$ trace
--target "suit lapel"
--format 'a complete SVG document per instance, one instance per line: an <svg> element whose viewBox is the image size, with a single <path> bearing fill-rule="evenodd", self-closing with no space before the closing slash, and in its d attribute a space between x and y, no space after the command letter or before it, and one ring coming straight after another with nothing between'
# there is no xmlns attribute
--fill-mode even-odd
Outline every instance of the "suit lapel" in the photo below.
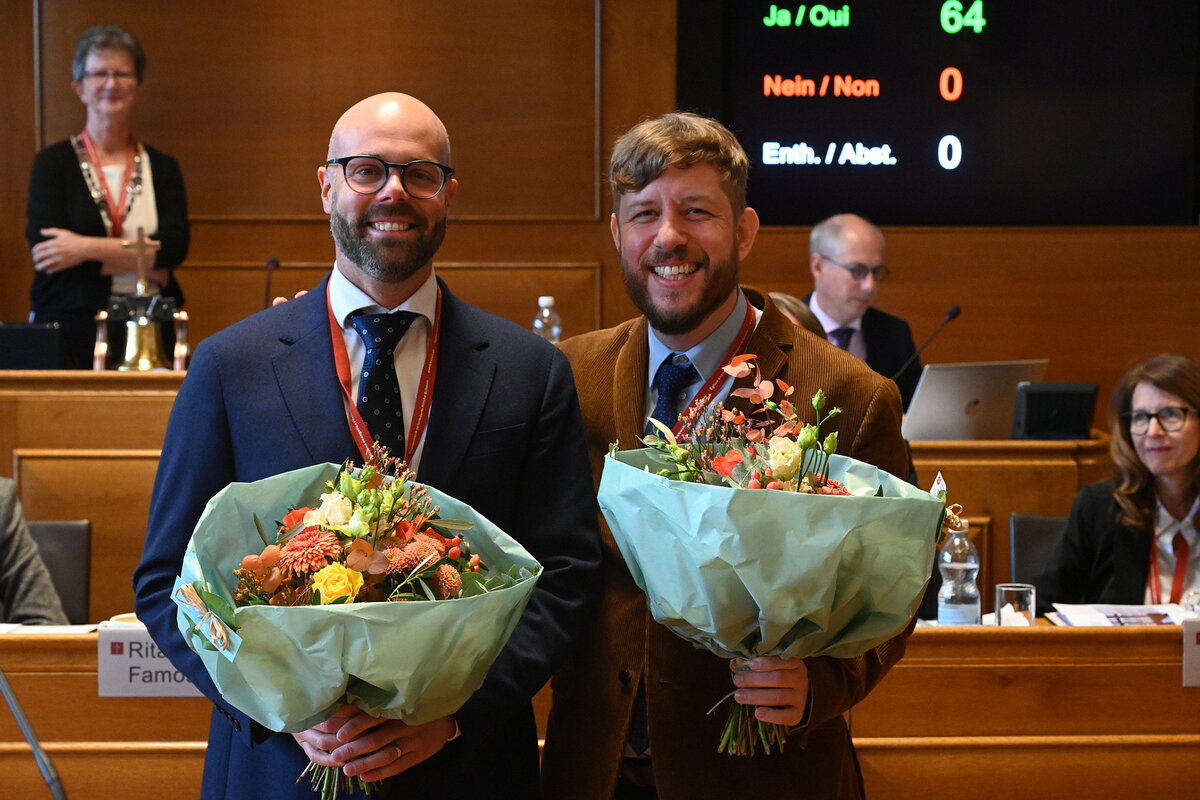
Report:
<svg viewBox="0 0 1200 800"><path fill-rule="evenodd" d="M494 379L496 364L489 354L490 341L474 333L469 322L471 309L451 293L439 279L443 295L438 368L428 427L418 477L422 482L445 488L456 473L477 431Z"/></svg>
<svg viewBox="0 0 1200 800"><path fill-rule="evenodd" d="M327 277L319 286L303 297L289 302L283 312L289 315L278 327L280 332L276 342L262 344L274 348L275 352L271 359L280 393L290 418L313 463L331 462L337 463L347 457L358 458L346 418L343 394L334 366L326 300Z"/></svg>
<svg viewBox="0 0 1200 800"><path fill-rule="evenodd" d="M626 343L618 352L613 381L613 418L616 437L622 449L632 449L640 446L639 440L645 429L645 397L648 380L648 361L649 355L647 322L643 316L630 329Z"/></svg>

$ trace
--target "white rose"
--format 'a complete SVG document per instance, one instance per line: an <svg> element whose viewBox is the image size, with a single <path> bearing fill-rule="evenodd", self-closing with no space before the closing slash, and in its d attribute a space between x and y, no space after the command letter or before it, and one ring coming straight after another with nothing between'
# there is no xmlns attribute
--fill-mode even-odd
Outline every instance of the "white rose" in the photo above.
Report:
<svg viewBox="0 0 1200 800"><path fill-rule="evenodd" d="M321 525L326 527L345 526L349 521L353 512L352 502L338 492L321 494L321 505L318 511ZM308 522L306 514L306 523Z"/></svg>
<svg viewBox="0 0 1200 800"><path fill-rule="evenodd" d="M797 442L787 437L772 437L768 444L768 463L775 477L782 481L786 481L795 476L800 467L803 452Z"/></svg>

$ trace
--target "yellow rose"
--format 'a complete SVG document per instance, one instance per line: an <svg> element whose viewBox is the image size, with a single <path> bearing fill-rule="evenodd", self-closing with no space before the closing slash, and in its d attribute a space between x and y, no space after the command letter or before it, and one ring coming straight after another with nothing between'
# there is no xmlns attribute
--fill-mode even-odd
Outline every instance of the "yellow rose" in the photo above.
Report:
<svg viewBox="0 0 1200 800"><path fill-rule="evenodd" d="M797 442L787 437L772 437L768 444L768 463L775 477L782 481L786 481L795 476L800 467L803 452Z"/></svg>
<svg viewBox="0 0 1200 800"><path fill-rule="evenodd" d="M339 563L332 563L313 574L312 585L320 594L321 604L328 604L342 597L348 598L345 602L353 602L354 598L363 586L363 579L362 574Z"/></svg>

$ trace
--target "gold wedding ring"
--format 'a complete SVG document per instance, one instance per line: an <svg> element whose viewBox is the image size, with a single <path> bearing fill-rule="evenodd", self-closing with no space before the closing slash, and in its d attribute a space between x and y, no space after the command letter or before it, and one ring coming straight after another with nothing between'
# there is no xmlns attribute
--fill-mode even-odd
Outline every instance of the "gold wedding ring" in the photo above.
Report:
<svg viewBox="0 0 1200 800"><path fill-rule="evenodd" d="M395 756L397 760L403 756L403 751L399 743L395 742L391 745L394 750Z"/></svg>

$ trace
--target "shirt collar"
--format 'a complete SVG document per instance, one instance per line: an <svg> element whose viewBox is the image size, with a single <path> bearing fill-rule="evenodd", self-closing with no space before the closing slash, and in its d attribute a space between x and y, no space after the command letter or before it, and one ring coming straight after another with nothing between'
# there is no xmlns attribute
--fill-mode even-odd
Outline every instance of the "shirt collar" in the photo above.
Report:
<svg viewBox="0 0 1200 800"><path fill-rule="evenodd" d="M436 312L437 283L432 269L427 279L400 305L391 309L382 307L349 280L335 264L329 282L330 303L335 317L343 328L347 328L349 315L360 310L390 313L401 309L417 313L432 323Z"/></svg>
<svg viewBox="0 0 1200 800"><path fill-rule="evenodd" d="M819 305L815 291L809 299L808 306L821 324L824 330L828 333L834 330L845 327L851 328L857 331L862 329L862 317L857 318L845 325L840 324L827 314Z"/></svg>
<svg viewBox="0 0 1200 800"><path fill-rule="evenodd" d="M1197 515L1200 511L1200 496L1198 496L1190 509L1182 520L1176 520L1166 509L1161 501L1157 501L1155 525L1155 536L1161 542L1166 541L1169 550L1172 539L1177 532L1182 532L1191 545L1195 546L1200 538L1196 526Z"/></svg>
<svg viewBox="0 0 1200 800"><path fill-rule="evenodd" d="M721 325L704 340L683 353L696 368L700 376L699 380L704 380L725 365L723 360L736 339L744 321L747 302L739 286L734 308ZM648 327L649 352L647 386L652 383L658 368L673 351L658 339L653 330ZM759 313L757 309L752 309L757 317Z"/></svg>

